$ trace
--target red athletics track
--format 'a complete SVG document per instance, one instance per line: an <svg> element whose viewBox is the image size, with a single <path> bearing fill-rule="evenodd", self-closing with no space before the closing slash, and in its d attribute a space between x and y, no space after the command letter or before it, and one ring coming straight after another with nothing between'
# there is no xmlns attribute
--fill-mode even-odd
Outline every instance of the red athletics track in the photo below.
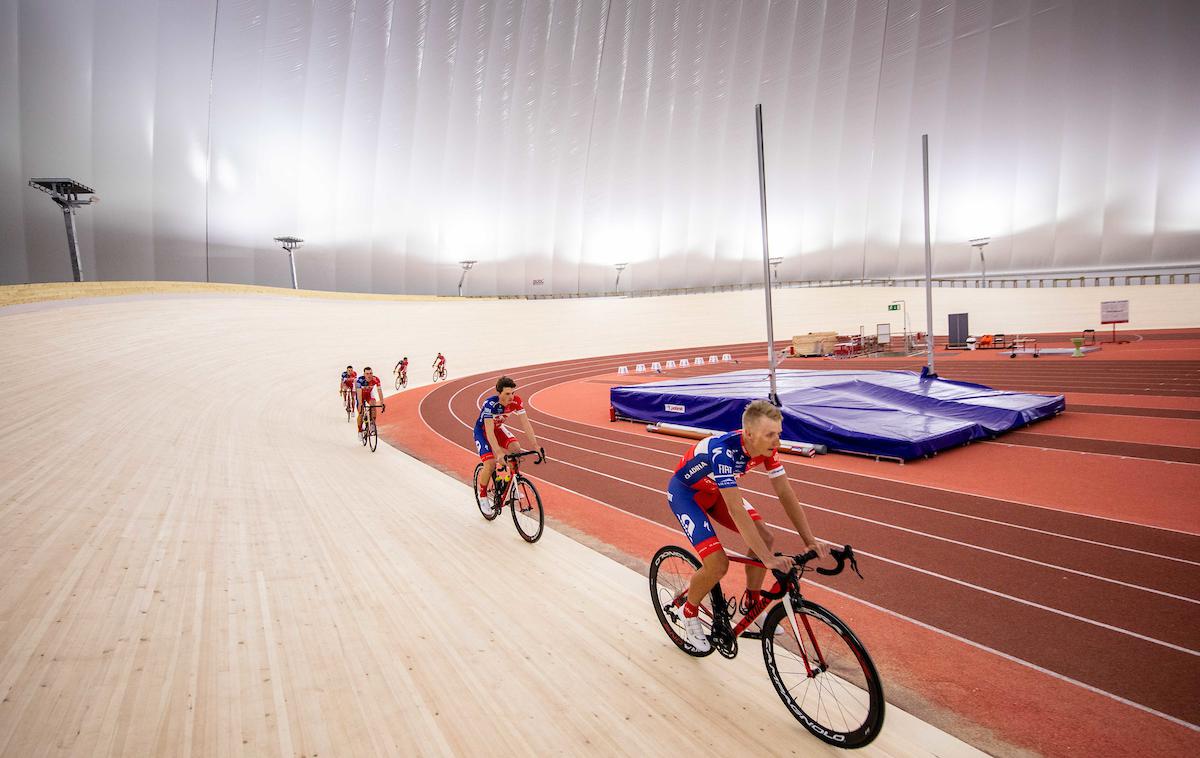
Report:
<svg viewBox="0 0 1200 758"><path fill-rule="evenodd" d="M1069 413L1030 429L1029 434L1071 440L1096 421L1127 426L1146 448L1130 456L995 442L950 451L935 459L901 467L842 456L787 460L788 473L821 538L856 545L867 581L831 580L828 589L815 589L861 633L884 673L890 699L975 743L999 752L1016 745L1047 754L1084 755L1154 749L1170 754L1197 751L1199 718L1200 540L1192 501L1200 483L1200 466L1164 458L1159 447L1194 448L1200 421L1191 417L1127 415L1150 402L1143 388L1170 387L1153 411L1200 411L1200 382L1193 367L1146 360L1093 368L1095 353L1083 363L1056 356L988 366L978 359L943 361L939 374L981 381L980 373L1003 374L999 386L1047 385L1103 398L1103 412ZM553 460L529 473L557 487L546 494L548 516L559 526L588 535L615 556L642 567L657 545L684 540L660 493L675 462L688 442L641 433L634 424L606 424L606 398L615 365L725 352L761 356L761 345L679 350L548 364L506 371L518 381L537 429ZM470 377L392 397L382 431L386 440L466 479L475 462L469 427L495 376ZM782 547L800 549L778 504L765 499L766 479L759 473L744 480L748 495L774 527ZM1055 506L1099 477L1097 497ZM844 368L847 363L789 361L789 367ZM912 365L904 361L852 361L856 367ZM1122 405L1130 390L1144 396ZM1119 474L1110 481L1101 474L1114 468Z"/></svg>

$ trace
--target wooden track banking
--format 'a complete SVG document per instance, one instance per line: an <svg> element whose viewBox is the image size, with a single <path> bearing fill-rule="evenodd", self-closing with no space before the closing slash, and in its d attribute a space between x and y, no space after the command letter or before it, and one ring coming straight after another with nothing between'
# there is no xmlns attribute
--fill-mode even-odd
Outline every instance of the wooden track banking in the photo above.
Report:
<svg viewBox="0 0 1200 758"><path fill-rule="evenodd" d="M0 402L0 755L244 756L495 755L832 755L785 713L753 652L717 667L683 656L666 642L648 609L645 577L551 529L534 547L520 542L509 524L482 521L464 485L384 444L374 455L358 445L334 394L334 372L349 361L394 362L395 334L437 319L438 333L406 336L405 348L414 360L478 330L479 308L239 297L92 303L0 314L0 365L7 379ZM867 755L978 755L970 747L896 709ZM569 350L575 327L568 325L560 341L505 353L528 362ZM482 370L499 359L483 349L451 358L451 369Z"/></svg>
<svg viewBox="0 0 1200 758"><path fill-rule="evenodd" d="M820 461L784 457L789 480L808 507L818 536L835 543L852 543L859 551L867 581L827 580L837 590L1091 688L1194 732L1200 715L1200 536L887 479L889 464L880 464L876 477L823 468ZM640 433L632 424L590 424L540 409L538 393L566 382L612 374L616 365L728 351L744 358L763 355L758 344L680 350L544 364L505 370L518 381L536 429L553 460L531 473L642 518L678 529L662 495L671 470L690 442ZM1119 372L1099 362L1083 366L1044 360L1035 365L942 364L942 376L1024 389L1049 389L1119 394L1146 391L1200 397L1199 365L1121 364ZM461 447L473 450L469 428L495 377L491 374L456 379L428 393L419 410L428 426ZM762 474L754 473L743 484L785 549L802 549ZM921 365L910 361L788 363L790 367L835 369ZM1030 486L1062 472L1038 471L1028 474ZM994 444L1032 444L1007 436ZM1036 426L1020 435L1042 438ZM688 371L697 374L713 371L706 367ZM913 465L937 466L940 459Z"/></svg>

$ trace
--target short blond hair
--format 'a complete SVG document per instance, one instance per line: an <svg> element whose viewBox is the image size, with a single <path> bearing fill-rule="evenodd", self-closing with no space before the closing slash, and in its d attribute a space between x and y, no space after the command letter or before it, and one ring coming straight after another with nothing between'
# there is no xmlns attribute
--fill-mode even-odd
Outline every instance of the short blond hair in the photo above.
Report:
<svg viewBox="0 0 1200 758"><path fill-rule="evenodd" d="M758 418L768 418L775 421L782 421L782 414L779 408L766 399L753 400L743 411L742 420L743 429Z"/></svg>

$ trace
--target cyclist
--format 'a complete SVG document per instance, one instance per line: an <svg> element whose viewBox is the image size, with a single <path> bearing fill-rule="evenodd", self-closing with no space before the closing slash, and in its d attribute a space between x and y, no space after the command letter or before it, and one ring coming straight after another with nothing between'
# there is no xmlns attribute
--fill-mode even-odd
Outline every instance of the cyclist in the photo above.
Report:
<svg viewBox="0 0 1200 758"><path fill-rule="evenodd" d="M407 374L408 360L407 356L404 356L396 365L394 368L394 372L400 380L402 384L406 384L407 380L406 375Z"/></svg>
<svg viewBox="0 0 1200 758"><path fill-rule="evenodd" d="M379 400L382 405L383 393L381 382L378 377L374 375L370 367L364 367L362 375L358 377L355 383L358 394L358 410L357 423L359 432L363 432L365 415L364 411L371 403L377 387L378 389ZM370 409L372 414L375 409Z"/></svg>
<svg viewBox="0 0 1200 758"><path fill-rule="evenodd" d="M348 366L341 374L339 386L339 391L344 403L346 398L347 393L352 392L357 375L352 366Z"/></svg>
<svg viewBox="0 0 1200 758"><path fill-rule="evenodd" d="M533 445L539 452L539 461L545 458L544 450L540 445L530 422L526 415L521 398L515 394L516 382L508 376L501 376L495 386L497 394L486 399L480 411L473 433L478 453L484 465L476 484L481 497L486 497L488 485L495 470L497 453L501 456L500 471L507 472L502 456L506 453L514 453L520 450L519 444L503 424L511 414L519 422L524 432L531 438Z"/></svg>
<svg viewBox="0 0 1200 758"><path fill-rule="evenodd" d="M439 351L432 366L445 377L445 370L446 372L445 363L445 358L441 352Z"/></svg>
<svg viewBox="0 0 1200 758"><path fill-rule="evenodd" d="M762 562L766 568L746 565L746 594L741 611L747 615L762 601L761 590L767 568L786 572L791 566L790 558L773 556L773 538L755 509L742 496L736 481L755 466L763 466L786 513L808 549L824 555L825 551L813 534L804 511L790 486L777 454L782 428L782 413L767 400L755 400L747 405L742 416L742 429L709 437L698 442L681 459L668 485L668 501L685 534L701 558L702 566L691 578L686 602L682 608L687 643L698 652L707 652L711 647L698 616L699 605L728 570L729 561L711 522L716 522L741 534L749 548L749 557Z"/></svg>

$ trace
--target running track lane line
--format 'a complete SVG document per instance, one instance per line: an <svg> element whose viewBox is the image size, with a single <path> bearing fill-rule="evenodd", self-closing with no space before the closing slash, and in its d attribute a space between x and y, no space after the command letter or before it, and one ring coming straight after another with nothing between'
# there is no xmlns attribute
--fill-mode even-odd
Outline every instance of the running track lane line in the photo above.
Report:
<svg viewBox="0 0 1200 758"><path fill-rule="evenodd" d="M963 637L889 609L858 598L841 591L820 585L823 590L827 590L839 596L959 642L1088 691L1191 730L1200 732L1200 726L1051 670L1017 657ZM653 521L567 487L550 483L554 486L610 509L657 526L676 536L676 530L671 526ZM430 395L425 395L418 408L418 413L425 427L459 449L470 452L444 434L430 425L425 416L423 405ZM573 464L556 460L555 462L586 470ZM461 424L461 419L455 415Z"/></svg>

